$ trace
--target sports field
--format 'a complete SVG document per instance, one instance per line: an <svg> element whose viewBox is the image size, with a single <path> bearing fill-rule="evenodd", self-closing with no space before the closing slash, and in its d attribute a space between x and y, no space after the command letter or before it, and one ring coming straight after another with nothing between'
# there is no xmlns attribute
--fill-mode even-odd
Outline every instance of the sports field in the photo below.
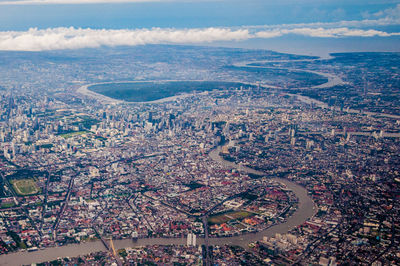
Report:
<svg viewBox="0 0 400 266"><path fill-rule="evenodd" d="M65 139L71 138L71 137L83 135L89 133L89 131L78 131L74 132L71 132L63 134L58 135L62 137Z"/></svg>
<svg viewBox="0 0 400 266"><path fill-rule="evenodd" d="M38 193L40 190L33 179L20 179L18 180L12 180L11 182L16 193L22 196L31 195Z"/></svg>
<svg viewBox="0 0 400 266"><path fill-rule="evenodd" d="M248 212L244 211L233 211L235 212L230 212L209 217L208 221L212 224L218 224L225 223L232 220L247 218L247 217L252 216L252 214Z"/></svg>

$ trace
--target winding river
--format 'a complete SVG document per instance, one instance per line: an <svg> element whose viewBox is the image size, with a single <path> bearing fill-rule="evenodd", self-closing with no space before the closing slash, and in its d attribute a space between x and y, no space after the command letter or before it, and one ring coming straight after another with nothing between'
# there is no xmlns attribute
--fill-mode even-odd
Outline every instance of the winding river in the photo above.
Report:
<svg viewBox="0 0 400 266"><path fill-rule="evenodd" d="M299 200L298 207L294 214L287 218L285 222L273 226L263 231L255 233L251 233L239 236L222 238L210 238L210 244L230 244L239 245L245 247L251 242L258 240L262 240L264 236L273 236L277 233L286 233L293 228L301 224L311 217L317 212L313 201L308 195L307 190L303 187L286 179L278 178L273 178L272 180L284 184L289 189L293 191ZM235 163L224 160L222 158L219 154L221 148L219 147L211 151L209 155L212 159L221 163L228 168L238 168L239 166ZM264 173L245 166L241 166L241 170L251 174L264 175Z"/></svg>
<svg viewBox="0 0 400 266"><path fill-rule="evenodd" d="M277 233L286 233L291 229L301 224L316 213L316 209L314 203L307 193L307 190L303 187L286 179L274 178L273 180L281 183L294 192L299 200L298 209L283 223L272 226L262 232L253 233L232 237L210 238L209 243L213 245L233 244L247 247L250 242L260 240L265 236L273 236ZM21 251L0 256L0 265L16 265L37 263L46 261L50 261L62 257L73 257L87 254L93 252L106 250L103 244L100 240L96 241L49 248L32 252ZM186 244L186 238L148 238L135 241L130 239L120 240L114 240L114 245L117 249L121 248L159 244L157 245L182 245ZM289 69L293 71L302 71L320 75L327 78L328 82L315 87L322 88L345 83L336 76L330 74L307 70ZM89 86L83 86L77 91L83 94L111 103L118 103L122 102L90 91L86 88ZM238 168L238 165L228 161L223 160L219 155L220 147L210 152L209 156L214 160L219 162L228 168ZM324 108L323 103L304 96L296 95L292 95L298 97L300 101L309 102L314 102ZM241 167L241 170L254 174L263 175L262 172L246 167ZM234 65L243 67L270 68L261 66L249 66L249 62L244 62ZM204 238L198 238L198 245L204 244ZM267 61L251 62L252 63L264 63Z"/></svg>
<svg viewBox="0 0 400 266"><path fill-rule="evenodd" d="M255 233L251 233L239 236L232 237L212 238L209 239L209 244L215 245L232 244L247 247L249 243L257 240L261 240L264 236L273 236L277 233L286 233L291 229L301 224L315 214L316 210L312 199L309 197L305 188L288 180L279 178L272 179L283 184L295 193L299 200L298 208L292 216L288 217L284 223L275 225L263 231ZM44 249L33 252L20 252L12 253L0 256L0 265L16 265L37 263L41 262L54 260L61 257L74 257L87 254L93 252L106 250L103 244L99 241L88 242ZM148 238L135 241L130 239L118 240L113 241L116 249L130 247L159 244L157 245L182 245L186 244L186 238ZM228 168L238 168L237 164L223 160L219 155L221 147L216 148L208 154L212 159L221 163ZM263 173L247 167L241 167L241 170L251 173L262 175ZM198 245L204 244L204 238L198 238Z"/></svg>

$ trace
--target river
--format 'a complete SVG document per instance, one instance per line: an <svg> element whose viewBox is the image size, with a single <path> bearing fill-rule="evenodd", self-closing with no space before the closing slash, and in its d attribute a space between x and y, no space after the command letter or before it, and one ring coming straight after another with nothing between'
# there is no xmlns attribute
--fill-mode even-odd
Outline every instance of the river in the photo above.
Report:
<svg viewBox="0 0 400 266"><path fill-rule="evenodd" d="M263 63L280 62L290 62L290 60L279 60L275 61L271 60L262 60L260 61L247 61L234 64L232 66L241 67L251 68L272 69L281 69L291 71L310 73L322 76L328 79L326 83L309 87L296 88L300 90L315 89L328 88L336 86L344 85L349 84L342 80L339 76L329 73L310 70L292 68L272 67L262 66ZM326 108L333 109L337 111L344 111L348 113L357 114L366 114L364 115L383 117L394 119L400 119L400 115L395 115L383 113L373 112L347 108L343 110L339 107L332 107L325 103L321 101L299 94L287 94L295 97L299 100L305 103L310 104L312 103L321 108L328 109ZM296 60L292 61L305 61L310 62L324 59L325 60L333 58L331 57L327 58L308 59ZM266 84L263 84L264 87L278 89L284 89L283 87L279 87ZM260 66L256 65L249 65L252 64L260 64Z"/></svg>
<svg viewBox="0 0 400 266"><path fill-rule="evenodd" d="M232 237L210 238L209 243L213 245L233 244L247 247L250 242L260 240L265 236L273 236L277 233L286 233L291 229L301 224L315 214L316 210L312 199L309 197L305 188L288 180L279 178L273 178L272 180L280 182L295 193L299 200L298 208L292 216L288 217L284 223L275 225L261 232L253 233ZM44 249L33 252L20 252L12 253L0 256L0 265L16 265L36 263L53 260L62 257L74 257L87 254L98 251L105 251L106 249L99 239L98 241L88 242ZM122 248L157 244L162 245L172 245L170 244L182 245L186 244L186 238L150 238L146 239L139 239L133 242L131 239L119 240L114 240L114 245L117 249ZM237 168L237 164L223 160L219 155L220 147L214 150L209 154L212 159L221 163L228 168ZM328 82L318 86L330 86L342 83L341 79L329 74L313 71L301 70L307 72L311 72L315 74L319 74L328 78ZM83 86L77 91L92 97L100 95L88 91L87 86ZM262 172L246 167L241 167L241 170L263 176ZM296 95L303 101L317 101L307 97ZM113 99L103 98L100 100L106 100L112 103L120 103ZM198 238L198 245L204 244L204 238ZM244 62L240 64L236 64L236 66L248 66L248 62ZM324 103L318 102L319 106Z"/></svg>
<svg viewBox="0 0 400 266"><path fill-rule="evenodd" d="M308 196L307 191L304 187L285 179L276 178L271 179L281 183L295 193L299 200L298 208L293 215L287 218L285 222L271 227L261 232L253 233L233 237L209 238L209 244L216 245L231 244L246 247L249 243L257 240L261 240L264 236L273 236L277 233L286 233L291 229L301 224L316 213L316 209L312 199ZM93 252L106 250L103 244L99 241L88 242L44 249L33 252L20 252L12 253L0 256L0 265L16 265L36 263L53 260L62 257L74 257L87 254ZM119 240L114 240L114 245L116 249L122 248L157 244L162 245L182 245L186 244L186 238L150 238L146 239L139 239L133 242L131 239ZM287 69L293 71L300 71L318 74L327 78L328 82L312 88L321 88L344 84L343 80L334 75L326 73L307 70L295 69ZM214 150L209 154L212 159L221 163L228 168L238 168L238 165L228 161L223 160L219 155L220 148ZM329 108L326 103L304 96L296 94L290 94L296 96L299 100L308 103L313 103L322 108ZM396 119L400 119L400 116L369 112L362 112L368 115L382 116ZM259 175L263 175L263 173L247 167L241 167L241 170ZM234 65L236 66L247 67L268 68L270 67L248 66L249 62L243 62ZM82 86L78 92L88 95L87 86ZM204 238L197 238L199 246L204 243ZM357 110L350 109L346 112L353 113L361 113ZM119 103L112 99L102 99L112 103ZM91 97L99 96L89 93ZM310 59L314 61L319 59Z"/></svg>
<svg viewBox="0 0 400 266"><path fill-rule="evenodd" d="M275 225L263 231L255 233L251 233L239 236L223 238L210 238L210 244L233 244L245 247L251 242L262 239L265 236L273 236L277 233L287 233L291 229L301 224L311 217L317 212L313 201L308 195L307 190L303 187L286 179L278 178L274 178L270 180L279 182L285 185L289 189L293 191L299 200L298 208L293 215L287 218L286 222ZM209 154L212 159L221 163L225 166L231 168L238 168L238 164L224 160L219 156L220 148L214 150ZM239 169L246 172L261 175L265 173L243 166Z"/></svg>
<svg viewBox="0 0 400 266"><path fill-rule="evenodd" d="M298 208L293 215L287 218L286 222L273 226L263 231L255 233L251 233L239 236L232 237L212 238L209 239L209 244L214 245L232 244L247 247L249 243L257 240L261 240L264 236L273 236L277 233L286 233L291 229L301 224L315 214L316 210L313 201L308 195L306 189L288 180L279 178L273 178L272 180L280 182L295 193L299 200ZM33 252L20 252L12 253L0 256L0 265L16 265L36 263L54 260L61 257L74 257L87 254L93 252L106 250L103 244L99 241L88 242L44 249ZM131 239L117 240L113 241L116 249L130 247L159 244L160 245L182 245L186 244L186 238L149 238L147 239L139 239L133 242ZM212 159L221 163L228 168L237 168L237 164L223 160L219 155L220 147L212 151L209 154ZM251 173L262 175L263 173L247 167L241 167L241 170ZM198 238L198 245L204 244L204 238Z"/></svg>

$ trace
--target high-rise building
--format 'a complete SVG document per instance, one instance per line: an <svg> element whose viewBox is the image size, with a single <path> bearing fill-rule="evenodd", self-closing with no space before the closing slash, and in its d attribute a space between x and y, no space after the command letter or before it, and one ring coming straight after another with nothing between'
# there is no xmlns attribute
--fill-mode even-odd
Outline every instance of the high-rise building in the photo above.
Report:
<svg viewBox="0 0 400 266"><path fill-rule="evenodd" d="M192 233L189 233L187 236L187 246L191 246L192 242Z"/></svg>
<svg viewBox="0 0 400 266"><path fill-rule="evenodd" d="M187 246L196 246L197 242L197 236L195 234L191 233L190 232L187 236Z"/></svg>

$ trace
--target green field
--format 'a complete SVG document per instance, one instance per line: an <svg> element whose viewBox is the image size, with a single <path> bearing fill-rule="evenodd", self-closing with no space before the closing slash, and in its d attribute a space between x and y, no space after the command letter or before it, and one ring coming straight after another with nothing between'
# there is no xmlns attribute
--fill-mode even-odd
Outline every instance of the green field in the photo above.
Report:
<svg viewBox="0 0 400 266"><path fill-rule="evenodd" d="M138 82L97 84L88 87L88 89L95 92L109 97L114 99L123 100L130 102L144 102L153 101L173 96L184 93L188 93L196 91L200 92L225 89L245 87L254 87L254 86L242 83L236 82L206 81L167 81L163 82Z"/></svg>
<svg viewBox="0 0 400 266"><path fill-rule="evenodd" d="M222 214L218 214L214 216L209 217L208 222L212 224L220 224L225 223L232 220L247 218L247 217L252 216L252 214L246 211L237 211L233 212L230 212Z"/></svg>
<svg viewBox="0 0 400 266"><path fill-rule="evenodd" d="M94 125L98 124L100 121L89 116L85 116L83 115L78 117L78 121L73 122L72 125L79 126L81 126L86 129L90 130L91 126Z"/></svg>
<svg viewBox="0 0 400 266"><path fill-rule="evenodd" d="M16 193L22 196L31 195L36 194L40 192L40 188L37 185L33 179L19 179L17 180L11 180L11 182Z"/></svg>
<svg viewBox="0 0 400 266"><path fill-rule="evenodd" d="M15 206L15 203L13 202L9 202L5 203L2 203L0 206L0 208L10 208Z"/></svg>
<svg viewBox="0 0 400 266"><path fill-rule="evenodd" d="M74 132L71 132L63 134L58 135L66 139L69 138L76 136L83 135L89 133L89 131L78 131Z"/></svg>

